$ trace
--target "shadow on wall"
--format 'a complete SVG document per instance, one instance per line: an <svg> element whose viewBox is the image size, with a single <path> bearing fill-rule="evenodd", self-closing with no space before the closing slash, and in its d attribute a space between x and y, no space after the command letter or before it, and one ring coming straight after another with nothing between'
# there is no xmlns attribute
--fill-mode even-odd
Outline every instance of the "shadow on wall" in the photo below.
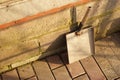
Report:
<svg viewBox="0 0 120 80"><path fill-rule="evenodd" d="M120 18L116 18L118 19L113 20L111 25L110 26L110 27L107 31L107 35L111 34L115 32L120 31Z"/></svg>
<svg viewBox="0 0 120 80"><path fill-rule="evenodd" d="M114 10L115 8L119 6L119 4L118 4L120 1L116 0L100 0L97 2L96 3L93 7L93 11L91 12L91 16L100 14L101 13L105 16L103 16L96 19L99 19L99 21L97 25L96 24L97 29L95 30L97 30L95 34L96 34L96 40L98 40L106 36L107 35L108 35L119 30L120 30L118 27L119 23L118 24L119 19L116 19L111 21L112 17L113 19L113 14L115 17L115 14L113 13L112 13L105 15L102 13L106 13L108 11ZM90 25L92 23L93 24L96 22L94 21L90 21ZM103 11L101 12L99 13L99 11ZM116 17L117 16L119 15L116 15ZM114 28L113 26L114 24ZM111 24L113 25L110 25Z"/></svg>
<svg viewBox="0 0 120 80"><path fill-rule="evenodd" d="M117 26L118 23L114 25L114 29L113 30L113 25L109 26L108 23L109 24L108 22L112 17L114 14L111 14L101 20L99 27L100 27L99 30L100 28L100 33L99 34L101 38L103 33L103 37L104 36L107 34L108 35L113 32L116 32L115 28L119 26ZM104 10L105 13L107 10L111 10L115 8L117 6L118 0L108 0L108 1ZM112 24L116 22L116 20L114 20L111 22ZM108 28L109 27L109 30Z"/></svg>

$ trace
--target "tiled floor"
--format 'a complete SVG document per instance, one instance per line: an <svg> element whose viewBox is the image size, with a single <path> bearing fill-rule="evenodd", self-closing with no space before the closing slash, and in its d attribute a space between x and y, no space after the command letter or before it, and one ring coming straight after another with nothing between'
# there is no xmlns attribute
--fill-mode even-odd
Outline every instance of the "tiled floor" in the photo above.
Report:
<svg viewBox="0 0 120 80"><path fill-rule="evenodd" d="M120 80L120 37L120 33L117 33L113 35L99 41L98 41L95 43L96 47L96 54L93 56L91 56L82 60L76 62L71 64L68 64L67 56L67 52L61 53L47 57L41 60L36 61L32 63L19 67L11 71L1 74L0 79L1 80Z"/></svg>

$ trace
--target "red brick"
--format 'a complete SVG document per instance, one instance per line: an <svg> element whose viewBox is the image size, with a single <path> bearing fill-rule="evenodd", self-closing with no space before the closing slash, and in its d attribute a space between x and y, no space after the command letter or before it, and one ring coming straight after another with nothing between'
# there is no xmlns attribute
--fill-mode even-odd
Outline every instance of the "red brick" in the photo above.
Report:
<svg viewBox="0 0 120 80"><path fill-rule="evenodd" d="M55 55L53 56L51 56L47 58L47 60L51 68L52 69L62 66L63 64L59 56Z"/></svg>
<svg viewBox="0 0 120 80"><path fill-rule="evenodd" d="M67 65L67 67L72 77L73 78L85 73L85 72L82 66L78 60L77 62L75 62L71 64Z"/></svg>
<svg viewBox="0 0 120 80"><path fill-rule="evenodd" d="M87 58L86 58L82 60L81 61L84 68L88 74L91 80L106 80L105 76L103 74L97 64L93 58L94 57L89 57Z"/></svg>
<svg viewBox="0 0 120 80"><path fill-rule="evenodd" d="M10 71L3 74L2 75L3 80L19 80L19 79L16 69L11 71Z"/></svg>
<svg viewBox="0 0 120 80"><path fill-rule="evenodd" d="M52 74L46 61L44 60L40 60L42 61L37 61L33 63L34 68L37 75L39 79L40 80L54 80L54 78Z"/></svg>
<svg viewBox="0 0 120 80"><path fill-rule="evenodd" d="M61 67L57 69L53 70L53 72L55 76L56 80L72 80L68 72L64 66L62 67Z"/></svg>
<svg viewBox="0 0 120 80"><path fill-rule="evenodd" d="M33 77L31 78L26 80L37 80L37 78L35 77Z"/></svg>
<svg viewBox="0 0 120 80"><path fill-rule="evenodd" d="M21 80L23 80L31 77L35 75L31 65L29 64L18 68L18 70Z"/></svg>
<svg viewBox="0 0 120 80"><path fill-rule="evenodd" d="M90 80L86 74L84 75L82 75L74 79L75 80Z"/></svg>

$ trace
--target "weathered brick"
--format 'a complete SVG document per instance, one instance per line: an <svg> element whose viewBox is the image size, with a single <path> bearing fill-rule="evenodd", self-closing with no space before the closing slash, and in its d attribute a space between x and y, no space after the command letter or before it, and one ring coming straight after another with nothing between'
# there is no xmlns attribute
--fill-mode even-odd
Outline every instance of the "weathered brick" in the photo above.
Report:
<svg viewBox="0 0 120 80"><path fill-rule="evenodd" d="M56 80L72 80L68 72L64 66L62 67L61 67L57 69L53 70L53 72L55 76Z"/></svg>
<svg viewBox="0 0 120 80"><path fill-rule="evenodd" d="M7 72L3 74L2 75L3 80L19 80L19 79L16 69L13 70L8 72Z"/></svg>
<svg viewBox="0 0 120 80"><path fill-rule="evenodd" d="M37 61L33 63L34 68L39 79L40 80L54 80L54 78L52 74L46 61L44 60L40 60L42 61Z"/></svg>
<svg viewBox="0 0 120 80"><path fill-rule="evenodd" d="M52 69L62 66L63 64L59 56L55 55L53 56L51 56L47 58L49 64L51 68Z"/></svg>
<svg viewBox="0 0 120 80"><path fill-rule="evenodd" d="M18 68L18 70L21 80L23 80L31 77L35 75L31 65L29 64Z"/></svg>

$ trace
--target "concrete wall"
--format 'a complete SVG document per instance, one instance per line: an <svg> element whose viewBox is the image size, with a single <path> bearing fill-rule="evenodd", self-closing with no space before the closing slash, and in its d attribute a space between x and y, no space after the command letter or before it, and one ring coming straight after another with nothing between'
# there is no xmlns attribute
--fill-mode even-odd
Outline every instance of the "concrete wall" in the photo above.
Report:
<svg viewBox="0 0 120 80"><path fill-rule="evenodd" d="M64 49L65 49L66 43L65 38L65 34L71 31L73 28L71 19L73 18L71 10L71 7L60 12L38 18L24 23L9 27L10 28L2 29L0 31L0 72L19 66L43 57L60 51ZM95 36L96 40L104 37L107 35L117 31L120 30L120 5L119 7L120 1L116 0L100 0L96 1L92 1L86 4L76 6L76 21L79 22L81 21L88 7L91 5L92 9L88 17L85 25L91 25L96 28L95 29ZM75 2L75 0L64 0L58 3L58 0L54 1L48 0L48 2L44 0L41 0L42 2L38 4L38 1L41 1L39 0L31 0L18 4L6 8L4 7L0 9L0 14L3 16L0 16L0 24L3 24L12 21L28 16L44 11L54 8L59 7L63 5ZM47 5L48 6L44 6L43 3ZM24 5L24 8L20 8L23 7Z"/></svg>

